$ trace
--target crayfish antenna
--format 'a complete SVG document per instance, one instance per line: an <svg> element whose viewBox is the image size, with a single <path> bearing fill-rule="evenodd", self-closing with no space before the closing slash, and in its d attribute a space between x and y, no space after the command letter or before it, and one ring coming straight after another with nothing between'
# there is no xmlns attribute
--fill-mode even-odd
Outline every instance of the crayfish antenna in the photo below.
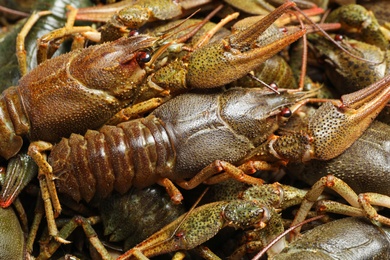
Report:
<svg viewBox="0 0 390 260"><path fill-rule="evenodd" d="M301 222L297 224L292 226L273 239L270 243L266 246L257 254L251 259L254 260L258 260L271 248L276 244L277 244L280 239L281 239L286 235L297 228L304 225L305 224L309 223L322 218L324 217L324 215L320 215L315 217L314 217Z"/></svg>
<svg viewBox="0 0 390 260"><path fill-rule="evenodd" d="M182 37L176 40L173 40L166 44L165 44L160 48L154 54L152 58L146 65L149 66L155 62L172 44L182 43L186 41L194 35L212 18L212 17L224 6L220 5L215 9L207 16L197 25L188 33ZM180 32L181 31L174 33L176 34ZM173 35L169 36L172 37ZM183 23L185 22L184 20Z"/></svg>
<svg viewBox="0 0 390 260"><path fill-rule="evenodd" d="M346 49L342 46L336 41L327 33L326 34L325 30L315 23L303 12L298 8L295 6L291 7L293 8L298 12L308 21L316 28L327 38L338 47L346 53L352 57L356 59L377 65L383 63L385 59L385 56L382 61L378 62L365 59L361 57L357 56Z"/></svg>

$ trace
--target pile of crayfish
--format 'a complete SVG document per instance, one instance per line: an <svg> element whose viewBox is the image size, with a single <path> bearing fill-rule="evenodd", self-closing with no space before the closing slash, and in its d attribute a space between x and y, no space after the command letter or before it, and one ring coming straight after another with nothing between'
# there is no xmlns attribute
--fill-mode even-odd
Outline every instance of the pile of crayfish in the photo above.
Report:
<svg viewBox="0 0 390 260"><path fill-rule="evenodd" d="M387 1L341 0L286 0L260 1L164 0L108 1L38 0L25 3L1 1L0 62L1 85L0 106L0 259L147 259L151 257L183 259L346 259L390 259L390 111L389 26Z"/></svg>

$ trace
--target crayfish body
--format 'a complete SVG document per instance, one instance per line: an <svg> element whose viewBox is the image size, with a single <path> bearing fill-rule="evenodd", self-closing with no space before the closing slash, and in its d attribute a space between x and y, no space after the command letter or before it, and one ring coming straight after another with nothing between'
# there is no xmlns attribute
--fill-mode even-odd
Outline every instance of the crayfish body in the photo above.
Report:
<svg viewBox="0 0 390 260"><path fill-rule="evenodd" d="M103 126L99 132L90 130L83 136L75 134L54 146L49 158L49 163L53 168L53 172L58 178L56 184L60 192L67 194L77 201L81 199L89 201L95 196L102 198L106 197L114 189L124 194L132 185L139 188L148 186L163 178L168 178L174 181L178 181L190 178L214 161L222 159L232 163L236 162L257 146L266 141L268 136L278 128L278 115L282 108L291 104L302 98L304 94L291 94L286 91L279 95L266 90L258 89L244 89L236 88L222 93L210 94L202 94L190 93L179 96L162 105L147 117L122 123L117 126Z"/></svg>

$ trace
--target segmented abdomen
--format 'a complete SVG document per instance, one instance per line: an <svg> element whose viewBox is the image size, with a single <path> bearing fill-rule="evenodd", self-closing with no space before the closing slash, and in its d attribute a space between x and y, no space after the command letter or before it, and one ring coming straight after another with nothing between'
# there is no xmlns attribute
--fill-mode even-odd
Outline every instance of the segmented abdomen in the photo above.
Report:
<svg viewBox="0 0 390 260"><path fill-rule="evenodd" d="M83 136L73 133L69 139L62 139L60 143L54 146L48 161L52 165L54 174L57 178L56 183L59 192L67 195L78 201L82 198L88 202L93 198L106 198L114 189L123 194L132 186L145 187L155 183L161 176L171 173L175 158L175 153L161 120L153 116L127 122L114 126L104 126L98 131L90 130Z"/></svg>

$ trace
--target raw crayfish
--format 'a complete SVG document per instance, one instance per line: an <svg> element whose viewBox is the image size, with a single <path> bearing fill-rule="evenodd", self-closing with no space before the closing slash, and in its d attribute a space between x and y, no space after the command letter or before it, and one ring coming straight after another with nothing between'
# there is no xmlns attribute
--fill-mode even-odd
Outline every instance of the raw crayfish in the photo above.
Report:
<svg viewBox="0 0 390 260"><path fill-rule="evenodd" d="M202 95L188 94L177 97L153 112L149 118L122 123L119 127L107 126L102 128L101 133L94 131L87 132L85 140L82 136L74 135L69 139L63 139L51 152L49 162L53 167L57 186L60 192L64 193L76 200L84 199L90 201L94 196L105 197L114 189L123 193L132 185L143 187L158 182L166 187L174 199L181 200L168 178L174 181L183 188L190 189L205 181L210 184L221 181L226 175L252 183L261 183L261 180L251 178L243 173L257 169L274 169L273 165L265 162L284 161L300 162L312 159L329 160L341 154L359 137L389 100L390 96L389 84L390 74L380 81L362 90L342 97L342 101L334 100L321 106L310 120L306 131L279 136L271 136L278 126L275 116L271 116L281 106L289 104L276 95L277 102L270 108L266 100L266 114L258 104L259 91L255 89L238 90L233 89L222 95ZM122 164L113 163L110 158L121 158ZM194 110L189 109L189 103L200 106ZM223 170L227 171L225 175L212 177ZM261 127L265 125L264 131L252 131ZM230 164L242 165L239 169ZM200 120L194 125L194 118ZM109 151L104 147L113 147ZM258 121L253 120L259 115ZM214 117L214 123L209 122ZM236 108L245 105L242 109ZM329 121L333 123L322 124ZM199 129L201 123L204 127Z"/></svg>
<svg viewBox="0 0 390 260"><path fill-rule="evenodd" d="M388 259L390 250L389 237L390 239L390 232L388 227L380 227L373 225L365 219L353 217L336 220L319 226L306 232L302 237L292 243L279 254L272 259L276 260L291 259L344 259L348 258L355 259Z"/></svg>
<svg viewBox="0 0 390 260"><path fill-rule="evenodd" d="M365 201L359 206L357 195L342 181L332 176L327 176L314 185L309 192L277 183L259 186L255 185L239 193L238 197L234 197L234 194L229 194L228 201L221 201L203 205L199 207L171 223L123 255L118 259L126 259L131 256L141 259L140 255L151 256L179 250L197 249L205 255L213 255L207 248L199 246L215 235L219 230L228 225L244 229L254 227L254 233L248 237L260 239L256 241L250 241L236 250L229 258L234 259L242 259L242 255L246 253L246 249L258 250L267 244L284 230L279 211L303 202L292 224L300 223L302 213L306 213L308 203L312 205L322 191L325 185L331 188L351 202L352 207L342 204L335 204L335 208L329 207L324 211L336 212L342 214L357 216L364 216L368 213L371 221L378 219L381 223L390 224L389 219L377 214L372 216L369 208L364 207ZM326 226L315 228L307 238L299 239L288 246L284 238L272 246L267 252L270 259L279 259L279 252L284 252L280 257L290 254L299 248L299 244L303 243L322 230L321 235L325 234L331 240L345 239L337 234L341 230L339 225L335 222L327 225L335 229L336 234L330 232L323 232ZM343 255L349 252L355 256L363 257L369 255L386 255L387 251L373 243L369 245L369 252L364 249L367 243L356 243L353 239L345 244L336 250L335 255ZM382 203L376 200L377 205L386 205L389 197L378 194L360 194L359 199L363 196L379 199L384 199ZM314 247L320 250L319 256L327 256L326 249L332 244L326 244L322 238ZM387 235L381 236L377 235L375 240L387 248L389 244ZM233 207L227 211L236 213L236 217L225 222L226 206ZM371 224L363 227L371 232L380 232L380 227ZM325 203L321 199L318 203L320 209ZM317 251L310 246L307 251ZM256 213L261 207L260 216ZM360 232L356 232L357 236L361 236ZM343 193L349 190L351 194ZM252 206L247 208L247 203ZM388 226L383 228L388 231Z"/></svg>
<svg viewBox="0 0 390 260"><path fill-rule="evenodd" d="M242 259L242 254L246 252L246 249L257 250L267 244L284 230L280 215L276 213L289 207L299 204L313 194L311 193L317 190L318 186L314 185L312 189L308 192L289 186L276 183L259 186L255 185L241 192L235 199L228 201L221 201L203 205L188 213L188 216L184 215L154 234L150 237L124 254L118 259L126 259L132 255L138 258L142 254L148 257L181 249L187 250L195 248L207 255L212 255L207 248L200 247L200 245L215 235L221 229L226 226L230 225L244 229L250 228L252 224L255 228L253 234L248 236L253 238L257 237L258 241L250 241L245 245L238 248L230 257L232 259ZM285 252L294 251L295 245L300 243L300 241L291 244L287 247L287 242L283 239L275 244L267 251L268 255L271 259L278 259L278 253L284 249ZM343 211L347 205L341 205L341 214L351 212L357 216L363 216L366 209L354 203L355 206L350 210ZM238 215L229 221L224 222L226 204L232 207L229 212L233 212ZM372 245L368 254L384 254L386 251ZM340 249L337 253L343 255L355 243L351 241L352 245L348 243ZM334 188L337 192L345 183L339 180L330 176L326 178L337 183L335 187L341 184L340 188ZM255 212L256 206L262 209L262 213L259 217ZM372 225L366 229L375 230L379 228ZM359 246L355 254L361 256L357 253L363 249ZM296 216L305 208L305 205L301 205L301 209ZM327 246L320 242L317 247ZM331 237L336 234L324 232ZM246 208L247 203L252 203L250 208ZM379 235L378 242L384 240ZM337 235L333 239L340 239ZM384 245L389 246L387 241ZM216 210L220 214L215 214ZM327 227L317 229L322 230ZM199 222L203 224L198 225Z"/></svg>
<svg viewBox="0 0 390 260"><path fill-rule="evenodd" d="M41 169L47 168L46 172L51 172L50 167L42 157L41 151L51 149L51 144L59 141L61 137L67 137L72 133L85 133L87 129L95 129L103 125L121 109L135 102L144 94L157 88L148 75L155 77L156 73L150 72L148 66L153 66L147 62L154 57L146 50L155 46L158 38L147 35L140 35L127 38L122 38L116 41L71 52L44 62L21 79L18 87L10 87L0 95L0 108L1 112L0 123L0 156L8 159L16 154L20 149L23 143L23 137L27 137L31 142L29 152ZM243 76L257 66L259 62L265 60L303 35L306 30L291 31L286 33L284 37L266 46L259 48L251 46L254 40L279 16L287 9L295 5L289 1L264 19L255 24L243 32L234 34L223 40L204 46L191 53L187 63L181 62L180 73L187 75L178 88L203 88L218 87ZM163 100L157 99L152 105L157 107ZM159 88L158 93L165 93L171 90ZM214 71L215 77L209 76ZM51 106L54 101L56 109ZM212 69L205 74L208 68Z"/></svg>
<svg viewBox="0 0 390 260"><path fill-rule="evenodd" d="M104 228L104 235L109 237L109 242L116 242L124 240L124 248L127 250L142 241L149 236L174 220L185 212L185 208L183 204L174 204L162 187L156 185L140 190L133 189L124 195L114 194L99 203L99 216L85 218L78 215L74 217L63 226L59 232L60 236L65 240L79 226L83 226L87 237L97 236L95 232L90 226L101 221ZM35 259L40 260L53 258L53 255L62 244L54 240L46 241L44 237L40 241L41 250L39 256ZM102 247L99 251L102 255L103 259L111 259L105 249L98 241L91 239L92 245L97 248Z"/></svg>
<svg viewBox="0 0 390 260"><path fill-rule="evenodd" d="M170 190L170 185L163 184L169 179L190 190L205 180L227 168L219 160L225 160L234 164L265 141L278 127L283 108L293 104L305 95L301 93L296 94L282 91L280 95L267 90L252 88L233 88L225 92L213 94L187 93L170 100L155 110L148 117L122 123L117 126L103 126L99 132L90 130L83 136L74 134L68 139L63 139L53 147L48 162L52 166L58 190L77 201L83 199L88 202L95 198L95 200L106 197L114 190L124 193L132 186L142 188L158 182ZM180 201L182 196L170 192L173 199ZM246 180L241 173L236 178ZM256 179L246 181L257 183Z"/></svg>
<svg viewBox="0 0 390 260"><path fill-rule="evenodd" d="M88 129L94 129L102 125L121 109L126 106L133 103L143 92L147 92L148 85L141 86L146 79L148 62L151 57L146 49L152 47L158 39L147 35L140 35L132 37L120 39L114 42L91 47L71 52L52 59L42 64L21 79L18 87L11 87L2 93L0 106L2 116L0 121L1 137L0 155L7 159L16 154L20 149L23 143L22 137L26 136L32 141L42 140L49 142L57 142L62 137L66 137L73 133L83 133ZM266 18L244 32L235 34L220 42L204 46L192 53L187 65L183 65L187 76L184 81L185 85L179 87L192 88L204 88L221 86L243 76L278 51L303 35L305 30L290 32L283 38L265 47L245 50L267 26L293 4L289 2ZM56 103L56 109L52 110L50 103ZM215 77L209 76L214 71ZM221 76L221 71L227 74Z"/></svg>

